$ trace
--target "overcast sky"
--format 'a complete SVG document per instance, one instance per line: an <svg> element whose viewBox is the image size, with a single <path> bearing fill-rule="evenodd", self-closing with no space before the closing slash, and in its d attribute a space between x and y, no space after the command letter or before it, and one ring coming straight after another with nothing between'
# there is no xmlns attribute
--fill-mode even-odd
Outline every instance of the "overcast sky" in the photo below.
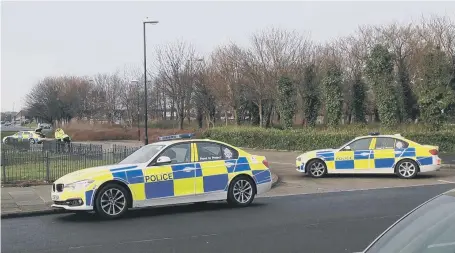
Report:
<svg viewBox="0 0 455 253"><path fill-rule="evenodd" d="M359 25L370 24L385 24L393 21L406 22L417 19L422 15L436 14L449 16L455 20L455 2L385 2L258 2L202 2L114 1L73 1L50 1L44 2L2 1L1 20L1 110L8 111L14 108L17 112L24 104L25 94L42 78L52 75L93 75L100 72L113 72L127 66L140 67L143 61L142 26L141 21L146 17L160 21L159 25L147 27L148 62L155 58L153 50L156 45L183 39L193 44L201 55L207 55L213 48L231 40L247 46L250 34L269 25L303 31L310 31L314 41L324 41L354 32Z"/></svg>

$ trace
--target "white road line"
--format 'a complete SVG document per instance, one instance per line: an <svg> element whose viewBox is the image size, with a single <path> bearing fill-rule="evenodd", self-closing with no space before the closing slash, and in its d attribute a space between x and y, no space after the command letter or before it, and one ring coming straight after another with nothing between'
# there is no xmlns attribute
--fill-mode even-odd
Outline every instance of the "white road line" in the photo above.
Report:
<svg viewBox="0 0 455 253"><path fill-rule="evenodd" d="M444 180L437 180L440 182L452 184L453 182L455 185L455 182Z"/></svg>
<svg viewBox="0 0 455 253"><path fill-rule="evenodd" d="M270 162L268 163L274 164L289 165L295 166L296 165L292 163L288 163L274 162Z"/></svg>

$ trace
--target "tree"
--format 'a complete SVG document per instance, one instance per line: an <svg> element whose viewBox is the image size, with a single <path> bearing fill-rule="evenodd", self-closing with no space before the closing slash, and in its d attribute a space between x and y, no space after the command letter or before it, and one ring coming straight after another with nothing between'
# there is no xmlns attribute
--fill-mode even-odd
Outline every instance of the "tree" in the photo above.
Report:
<svg viewBox="0 0 455 253"><path fill-rule="evenodd" d="M358 123L365 123L365 104L366 94L365 85L362 79L360 74L357 74L354 80L353 87L353 89L354 97L352 101L352 105L354 117L354 121Z"/></svg>
<svg viewBox="0 0 455 253"><path fill-rule="evenodd" d="M162 79L165 92L175 103L179 124L179 129L183 129L183 121L185 117L185 109L187 109L184 103L189 101L188 96L191 96L191 91L193 79L193 62L195 58L194 48L190 45L184 42L178 42L174 44L169 44L157 50L159 75Z"/></svg>
<svg viewBox="0 0 455 253"><path fill-rule="evenodd" d="M380 121L386 125L394 125L398 123L398 112L396 92L393 85L393 60L392 56L385 46L378 44L372 50L367 61L365 72L369 80L373 87L375 98L377 105Z"/></svg>
<svg viewBox="0 0 455 253"><path fill-rule="evenodd" d="M318 115L319 109L320 104L319 91L316 73L316 67L314 63L309 63L304 69L304 75L303 79L300 83L299 89L299 93L302 99L303 105L303 112L304 124L310 126L315 126Z"/></svg>
<svg viewBox="0 0 455 253"><path fill-rule="evenodd" d="M296 103L295 96L296 93L295 88L290 78L286 76L282 76L279 80L278 85L278 106L281 117L282 122L285 129L290 129L293 125L293 119L295 112Z"/></svg>
<svg viewBox="0 0 455 253"><path fill-rule="evenodd" d="M324 84L325 92L325 98L327 122L329 126L336 126L340 124L342 113L342 92L341 88L342 78L342 73L339 65L333 60L329 60L325 68L323 77L322 82Z"/></svg>
<svg viewBox="0 0 455 253"><path fill-rule="evenodd" d="M426 123L437 128L444 122L444 110L455 103L455 98L453 90L450 88L449 84L452 76L450 58L437 47L428 49L428 51L424 56L424 63L422 67L421 86L421 94L418 102L420 107L421 115L421 119Z"/></svg>

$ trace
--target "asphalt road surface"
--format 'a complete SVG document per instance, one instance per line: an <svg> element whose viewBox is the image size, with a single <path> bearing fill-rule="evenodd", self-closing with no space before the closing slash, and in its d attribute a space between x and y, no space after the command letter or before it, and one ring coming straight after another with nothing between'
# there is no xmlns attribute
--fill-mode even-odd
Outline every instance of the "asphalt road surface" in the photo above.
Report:
<svg viewBox="0 0 455 253"><path fill-rule="evenodd" d="M361 251L380 233L404 214L428 199L455 186L455 184L345 192L312 194L281 197L261 198L256 199L255 204L246 208L229 208L225 203L210 203L203 205L193 205L153 208L132 211L124 219L112 221L98 221L94 215L64 214L2 220L2 252L73 252L77 253L100 252L157 252L161 253L174 252L249 252L313 252L350 252Z"/></svg>

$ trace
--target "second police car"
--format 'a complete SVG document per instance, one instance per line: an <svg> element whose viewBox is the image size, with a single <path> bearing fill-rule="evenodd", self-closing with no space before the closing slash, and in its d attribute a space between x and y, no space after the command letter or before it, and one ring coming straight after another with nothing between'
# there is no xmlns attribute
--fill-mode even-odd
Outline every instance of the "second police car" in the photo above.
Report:
<svg viewBox="0 0 455 253"><path fill-rule="evenodd" d="M399 134L391 135L381 135L378 133L371 133L370 135L358 137L352 140L338 148L332 149L313 150L300 155L296 159L297 172L305 173L313 177L319 178L329 174L356 173L395 174L402 178L408 179L416 177L418 173L438 170L441 165L441 160L438 155L438 146L422 145L407 139Z"/></svg>
<svg viewBox="0 0 455 253"><path fill-rule="evenodd" d="M268 163L265 157L252 155L240 149L219 141L204 139L191 139L192 134L184 134L171 136L161 137L159 142L154 143L144 146L126 158L118 164L84 169L65 175L54 182L51 197L54 202L53 207L77 211L94 211L103 218L116 218L125 214L129 208L224 200L233 205L244 206L251 204L256 194L264 193L271 189L272 179Z"/></svg>

